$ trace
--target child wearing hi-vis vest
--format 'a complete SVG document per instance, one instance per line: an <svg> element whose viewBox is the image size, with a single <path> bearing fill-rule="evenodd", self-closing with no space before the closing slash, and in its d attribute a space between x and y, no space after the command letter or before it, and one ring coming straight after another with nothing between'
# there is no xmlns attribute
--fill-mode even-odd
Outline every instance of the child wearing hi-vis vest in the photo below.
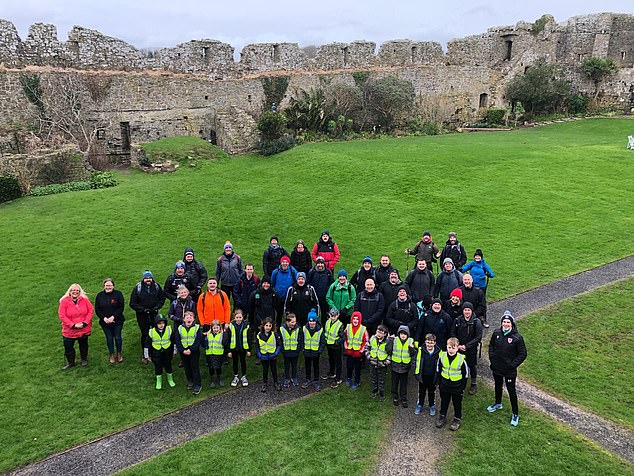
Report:
<svg viewBox="0 0 634 476"><path fill-rule="evenodd" d="M308 314L306 325L302 328L303 340L303 349L305 364L305 379L301 388L306 389L314 382L317 391L321 390L320 377L320 356L323 351L325 340L323 330L318 321L318 316L315 309L311 309ZM311 381L311 369L313 378Z"/></svg>
<svg viewBox="0 0 634 476"><path fill-rule="evenodd" d="M209 333L204 338L204 345L206 357L210 378L211 379L210 388L222 387L224 384L221 376L225 350L226 341L226 337L222 330L222 327L219 320L215 320L211 322L211 328Z"/></svg>
<svg viewBox="0 0 634 476"><path fill-rule="evenodd" d="M392 401L395 406L399 406L399 396L401 405L404 409L408 407L407 395L408 379L412 358L416 355L417 350L414 346L414 340L410 337L409 326L401 325L398 329L397 336L389 339L387 347L387 351L391 355L392 375Z"/></svg>
<svg viewBox="0 0 634 476"><path fill-rule="evenodd" d="M255 341L257 355L261 362L263 378L263 384L261 388L261 392L266 392L268 384L268 374L270 369L274 385L276 390L280 391L281 387L278 381L277 366L277 357L281 349L280 340L275 330L275 325L272 317L265 317L260 326L260 331L257 335Z"/></svg>
<svg viewBox="0 0 634 476"><path fill-rule="evenodd" d="M193 390L193 395L197 395L201 392L202 382L199 368L200 350L200 346L202 342L202 327L194 322L195 316L193 311L185 311L182 324L176 328L175 335L175 346L181 356L183 366L188 383L187 388Z"/></svg>
<svg viewBox="0 0 634 476"><path fill-rule="evenodd" d="M362 325L362 314L358 311L354 311L351 316L351 322L346 327L344 334L344 347L347 360L347 372L346 385L351 386L352 389L357 389L360 385L361 366L363 357L368 341L368 334L365 326Z"/></svg>
<svg viewBox="0 0 634 476"><path fill-rule="evenodd" d="M295 313L290 313L286 316L286 320L280 329L282 345L282 352L284 359L284 388L288 388L291 382L295 386L299 386L298 376L297 371L299 354L300 354L303 342L303 334L297 325L297 319Z"/></svg>
<svg viewBox="0 0 634 476"><path fill-rule="evenodd" d="M326 346L328 353L329 369L329 373L321 378L325 380L332 379L334 380L330 388L337 388L342 382L342 345L344 338L344 328L343 324L339 319L340 311L335 308L331 308L329 312L329 317L325 323L324 327L325 331Z"/></svg>
<svg viewBox="0 0 634 476"><path fill-rule="evenodd" d="M439 377L439 385L441 401L441 406L439 418L436 424L437 429L443 427L447 422L447 412L451 401L453 401L454 413L454 418L449 430L455 431L460 428L462 416L462 402L464 390L469 376L469 371L465 355L458 353L459 341L457 338L453 337L447 340L447 351L442 351L439 353L437 373Z"/></svg>
<svg viewBox="0 0 634 476"><path fill-rule="evenodd" d="M172 374L172 364L174 335L171 327L166 325L167 321L163 315L159 314L155 320L155 326L149 330L147 341L147 345L151 352L151 358L155 368L156 384L155 388L159 391L162 387L162 376L163 370L165 370L168 383L171 388L175 386Z"/></svg>
<svg viewBox="0 0 634 476"><path fill-rule="evenodd" d="M366 349L366 353L370 366L370 371L373 391L372 389L370 397L375 399L378 395L379 402L384 400L385 384L385 379L390 360L387 350L387 341L388 330L386 326L381 323L378 327L375 335L371 337L368 345Z"/></svg>
<svg viewBox="0 0 634 476"><path fill-rule="evenodd" d="M436 338L434 334L428 333L425 337L424 346L419 347L416 359L415 372L415 376L418 381L418 399L415 414L417 415L421 414L424 407L425 395L428 394L429 413L432 417L436 415L435 398L435 393L437 384L436 373L440 349L436 344Z"/></svg>
<svg viewBox="0 0 634 476"><path fill-rule="evenodd" d="M243 311L237 307L234 311L234 318L231 322L228 329L224 332L229 336L224 339L229 341L229 351L227 355L233 362L233 370L234 376L230 386L235 387L241 382L243 387L248 386L248 381L246 375L246 358L251 356L249 341L249 326L244 317ZM239 379L238 368L239 364L242 376Z"/></svg>

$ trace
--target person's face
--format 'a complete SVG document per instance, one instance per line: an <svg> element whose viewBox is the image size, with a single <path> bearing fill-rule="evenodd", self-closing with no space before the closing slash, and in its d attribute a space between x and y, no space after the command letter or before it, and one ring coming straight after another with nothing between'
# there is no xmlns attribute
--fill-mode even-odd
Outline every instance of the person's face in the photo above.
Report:
<svg viewBox="0 0 634 476"><path fill-rule="evenodd" d="M290 329L294 329L296 325L297 320L296 317L293 317L287 320L287 324L289 328Z"/></svg>
<svg viewBox="0 0 634 476"><path fill-rule="evenodd" d="M450 244L455 245L457 241L457 238L454 236L452 236L449 238Z"/></svg>
<svg viewBox="0 0 634 476"><path fill-rule="evenodd" d="M450 297L450 301L454 306L458 304L459 304L460 300L459 297L458 297L454 295Z"/></svg>
<svg viewBox="0 0 634 476"><path fill-rule="evenodd" d="M185 256L185 261L189 263L190 263L194 260L194 256L190 254L189 254Z"/></svg>
<svg viewBox="0 0 634 476"><path fill-rule="evenodd" d="M266 333L270 333L272 329L273 326L271 322L266 322L264 325L264 329Z"/></svg>
<svg viewBox="0 0 634 476"><path fill-rule="evenodd" d="M347 279L346 276L342 275L343 276L339 276L338 279L339 283L343 285L343 283L344 285Z"/></svg>
<svg viewBox="0 0 634 476"><path fill-rule="evenodd" d="M465 318L465 319L469 320L472 316L473 312L470 308L464 308L463 310L463 314Z"/></svg>
<svg viewBox="0 0 634 476"><path fill-rule="evenodd" d="M458 346L454 344L447 344L447 351L450 356L454 356L457 352L458 350Z"/></svg>
<svg viewBox="0 0 634 476"><path fill-rule="evenodd" d="M399 335L400 340L403 341L407 340L408 336L405 332L400 332Z"/></svg>
<svg viewBox="0 0 634 476"><path fill-rule="evenodd" d="M334 322L338 319L339 315L331 315L330 318L331 321Z"/></svg>
<svg viewBox="0 0 634 476"><path fill-rule="evenodd" d="M268 290L270 288L271 284L267 281L266 281L262 283L262 287L264 290Z"/></svg>
<svg viewBox="0 0 634 476"><path fill-rule="evenodd" d="M479 255L476 255L474 258L474 259L476 262L480 262L482 259L483 258Z"/></svg>
<svg viewBox="0 0 634 476"><path fill-rule="evenodd" d="M426 261L423 260L419 260L417 263L417 268L420 270L425 270L427 266Z"/></svg>
<svg viewBox="0 0 634 476"><path fill-rule="evenodd" d="M327 234L322 234L321 239L323 242L327 242L329 239L329 235Z"/></svg>
<svg viewBox="0 0 634 476"><path fill-rule="evenodd" d="M239 325L242 324L244 318L243 317L242 313L235 313L234 318L235 322Z"/></svg>
<svg viewBox="0 0 634 476"><path fill-rule="evenodd" d="M354 326L358 326L359 324L359 317L355 315L351 319L351 321Z"/></svg>
<svg viewBox="0 0 634 476"><path fill-rule="evenodd" d="M371 263L366 261L366 262L363 263L363 268L367 271L369 271L370 270L372 265L371 264Z"/></svg>
<svg viewBox="0 0 634 476"><path fill-rule="evenodd" d="M189 295L189 292L187 288L183 288L185 289L179 289L178 292L178 297L182 300L186 300Z"/></svg>
<svg viewBox="0 0 634 476"><path fill-rule="evenodd" d="M227 255L231 255L233 253L233 249L231 248L226 248L225 247L224 252Z"/></svg>
<svg viewBox="0 0 634 476"><path fill-rule="evenodd" d="M398 297L400 300L404 300L407 298L407 294L406 290L402 289L398 291Z"/></svg>
<svg viewBox="0 0 634 476"><path fill-rule="evenodd" d="M187 313L184 317L184 322L187 327L191 327L191 326L194 322L194 315L191 313Z"/></svg>
<svg viewBox="0 0 634 476"><path fill-rule="evenodd" d="M114 289L114 285L112 281L106 281L104 284L104 291L107 293L109 293L113 291Z"/></svg>
<svg viewBox="0 0 634 476"><path fill-rule="evenodd" d="M389 257L385 256L382 256L380 262L383 267L387 267L390 263L390 261Z"/></svg>
<svg viewBox="0 0 634 476"><path fill-rule="evenodd" d="M147 285L150 285L152 283L153 279L152 277L145 277L147 278L143 278L143 282Z"/></svg>
<svg viewBox="0 0 634 476"><path fill-rule="evenodd" d="M375 288L375 284L374 280L370 279L367 279L365 283L365 290L368 292L373 292Z"/></svg>
<svg viewBox="0 0 634 476"><path fill-rule="evenodd" d="M245 268L246 275L249 277L253 276L254 270L253 266L247 265Z"/></svg>
<svg viewBox="0 0 634 476"><path fill-rule="evenodd" d="M215 291L217 288L217 281L214 279L209 279L207 285L208 283L208 287L209 291Z"/></svg>
<svg viewBox="0 0 634 476"><path fill-rule="evenodd" d="M430 236L426 235L422 237L422 241L425 243L429 243L431 240Z"/></svg>
<svg viewBox="0 0 634 476"><path fill-rule="evenodd" d="M435 341L430 340L426 340L425 343L426 349L431 352L432 351L434 350L435 345Z"/></svg>
<svg viewBox="0 0 634 476"><path fill-rule="evenodd" d="M163 330L164 329L166 325L165 321L159 321L156 325L156 326L159 330Z"/></svg>
<svg viewBox="0 0 634 476"><path fill-rule="evenodd" d="M303 252L305 248L303 243L298 243L297 246L297 251L299 252Z"/></svg>
<svg viewBox="0 0 634 476"><path fill-rule="evenodd" d="M446 262L443 267L448 272L452 271L453 267L453 264L449 262Z"/></svg>
<svg viewBox="0 0 634 476"><path fill-rule="evenodd" d="M80 291L79 287L73 286L70 291L70 296L74 299L78 298L79 297L81 292Z"/></svg>
<svg viewBox="0 0 634 476"><path fill-rule="evenodd" d="M471 287L473 283L473 279L470 274L466 274L464 275L463 276L463 283L466 288L471 288Z"/></svg>
<svg viewBox="0 0 634 476"><path fill-rule="evenodd" d="M308 325L311 330L315 328L316 324L316 321L312 320L310 320L309 322L308 320Z"/></svg>
<svg viewBox="0 0 634 476"><path fill-rule="evenodd" d="M305 283L305 278L303 276L299 276L298 278L297 276L297 282L299 286L303 286Z"/></svg>
<svg viewBox="0 0 634 476"><path fill-rule="evenodd" d="M391 283L394 284L396 284L398 280L398 275L395 273L391 273L389 278Z"/></svg>
<svg viewBox="0 0 634 476"><path fill-rule="evenodd" d="M501 323L503 331L508 331L512 329L512 324L510 320L511 319L503 319Z"/></svg>
<svg viewBox="0 0 634 476"><path fill-rule="evenodd" d="M278 246L278 241L277 239L273 239L270 241L270 245L274 247Z"/></svg>
<svg viewBox="0 0 634 476"><path fill-rule="evenodd" d="M376 334L377 339L382 340L385 336L385 332L381 329L377 329Z"/></svg>
<svg viewBox="0 0 634 476"><path fill-rule="evenodd" d="M323 270L325 267L325 266L324 262L320 261L321 262L318 262L316 266L318 270L323 271Z"/></svg>
<svg viewBox="0 0 634 476"><path fill-rule="evenodd" d="M175 273L178 276L183 276L185 273L185 269L181 267L177 267Z"/></svg>
<svg viewBox="0 0 634 476"><path fill-rule="evenodd" d="M218 325L216 324L212 326L212 332L215 334L217 334L221 332L221 327Z"/></svg>
<svg viewBox="0 0 634 476"><path fill-rule="evenodd" d="M432 308L433 312L438 313L441 311L442 307L441 303L436 302L432 304Z"/></svg>
<svg viewBox="0 0 634 476"><path fill-rule="evenodd" d="M281 262L281 266L284 271L286 271L287 270L289 266L289 262L285 260Z"/></svg>

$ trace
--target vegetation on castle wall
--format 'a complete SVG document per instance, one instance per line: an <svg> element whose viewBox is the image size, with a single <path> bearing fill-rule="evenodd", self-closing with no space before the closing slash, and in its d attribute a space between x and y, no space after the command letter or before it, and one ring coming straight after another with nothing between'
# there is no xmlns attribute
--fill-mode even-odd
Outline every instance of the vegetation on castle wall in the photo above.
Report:
<svg viewBox="0 0 634 476"><path fill-rule="evenodd" d="M290 76L271 76L269 77L262 77L261 81L265 97L264 110L266 111L270 111L274 103L278 108L287 90L290 79Z"/></svg>
<svg viewBox="0 0 634 476"><path fill-rule="evenodd" d="M11 175L0 175L0 203L8 201L13 200L22 196L23 192L19 182L17 178Z"/></svg>

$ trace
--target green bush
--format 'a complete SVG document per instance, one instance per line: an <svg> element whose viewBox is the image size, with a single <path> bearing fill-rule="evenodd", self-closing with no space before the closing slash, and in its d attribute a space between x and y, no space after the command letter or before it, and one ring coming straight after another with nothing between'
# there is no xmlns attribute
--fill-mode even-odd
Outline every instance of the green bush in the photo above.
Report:
<svg viewBox="0 0 634 476"><path fill-rule="evenodd" d="M9 175L0 175L0 203L12 200L19 198L23 195L22 189L16 177Z"/></svg>
<svg viewBox="0 0 634 476"><path fill-rule="evenodd" d="M117 181L114 176L112 172L106 171L99 172L93 172L89 180L90 185L92 189L96 189L103 188L113 187L117 185Z"/></svg>
<svg viewBox="0 0 634 476"><path fill-rule="evenodd" d="M412 134L433 135L438 135L442 133L442 128L440 124L436 122L432 121L426 121L423 117L419 116L415 116L409 120L406 125L406 131Z"/></svg>
<svg viewBox="0 0 634 476"><path fill-rule="evenodd" d="M70 182L59 184L52 184L33 188L30 192L30 196L41 196L61 193L74 191L87 190L91 190L91 183L87 181L83 181L79 182Z"/></svg>
<svg viewBox="0 0 634 476"><path fill-rule="evenodd" d="M506 114L506 109L498 108L491 108L486 111L485 117L485 121L489 124L494 125L502 125L504 122L504 118Z"/></svg>
<svg viewBox="0 0 634 476"><path fill-rule="evenodd" d="M265 156L273 155L284 151L290 149L296 145L296 141L294 137L289 135L285 135L276 139L268 140L261 140L258 144L258 148L261 154Z"/></svg>
<svg viewBox="0 0 634 476"><path fill-rule="evenodd" d="M272 142L282 137L286 129L287 119L284 113L266 111L266 112L262 113L258 121L257 127L261 134L262 141L267 142Z"/></svg>
<svg viewBox="0 0 634 476"><path fill-rule="evenodd" d="M579 93L571 95L568 99L568 109L571 114L583 114L587 112L588 106L590 101L590 97Z"/></svg>

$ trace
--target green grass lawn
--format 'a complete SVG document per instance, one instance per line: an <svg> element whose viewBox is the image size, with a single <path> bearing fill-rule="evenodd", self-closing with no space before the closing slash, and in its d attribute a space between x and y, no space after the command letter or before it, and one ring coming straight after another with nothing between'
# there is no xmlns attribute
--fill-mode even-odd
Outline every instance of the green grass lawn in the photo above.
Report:
<svg viewBox="0 0 634 476"><path fill-rule="evenodd" d="M523 336L529 344L529 357L520 368L521 376L574 404L628 427L634 430L634 394L632 384L634 380L634 318L631 313L634 306L634 279L630 279L584 295L567 300L546 310L533 314L519 324Z"/></svg>
<svg viewBox="0 0 634 476"><path fill-rule="evenodd" d="M161 139L153 142L142 144L141 147L150 162L163 162L169 160L180 162L194 162L198 160L207 160L221 158L227 158L228 156L225 152L202 139L196 137L184 136Z"/></svg>
<svg viewBox="0 0 634 476"><path fill-rule="evenodd" d="M216 474L251 475L258 474L295 475L326 475L330 474L351 475L365 474L376 465L379 455L379 449L388 436L395 410L389 401L379 402L369 398L367 385L355 392L343 385L336 390L326 390L317 395L277 408L218 433L192 441L120 473L124 475L144 475L148 474L179 475L185 474L198 475L208 474L211 466Z"/></svg>
<svg viewBox="0 0 634 476"><path fill-rule="evenodd" d="M456 434L455 449L446 456L442 464L442 475L447 476L482 476L495 474L520 475L561 475L634 474L634 466L610 454L595 444L560 424L538 412L520 405L520 423L517 428L510 425L510 406L506 393L503 400L505 408L493 414L487 412L486 407L494 401L493 390L481 385L476 396L465 396L463 411L463 425Z"/></svg>
<svg viewBox="0 0 634 476"><path fill-rule="evenodd" d="M414 245L424 230L431 230L440 246L449 230L456 230L470 257L478 246L498 276L492 282L490 296L495 299L634 253L632 212L634 207L632 153L624 148L634 121L608 119L573 122L507 133L469 134L340 143L310 144L267 158L252 155L199 163L196 168L184 167L170 175L118 174L119 187L23 199L0 206L0 239L2 246L0 269L6 285L0 288L0 315L11 324L5 326L4 384L0 391L0 471L178 408L192 399L182 386L158 395L151 387L151 371L139 366L138 330L131 310L124 331L124 368L108 369L105 342L97 324L91 338L90 369L62 375L63 351L59 321L56 314L58 300L72 282L79 282L94 298L104 277L111 276L127 297L144 270L151 268L161 285L186 247L193 247L212 273L225 240L231 240L238 254L261 270L261 257L271 235L276 233L289 252L299 237L312 244L323 229L330 229L342 252L341 266L353 271L367 253L377 259L382 252L391 253L395 265L405 272L404 248Z"/></svg>

